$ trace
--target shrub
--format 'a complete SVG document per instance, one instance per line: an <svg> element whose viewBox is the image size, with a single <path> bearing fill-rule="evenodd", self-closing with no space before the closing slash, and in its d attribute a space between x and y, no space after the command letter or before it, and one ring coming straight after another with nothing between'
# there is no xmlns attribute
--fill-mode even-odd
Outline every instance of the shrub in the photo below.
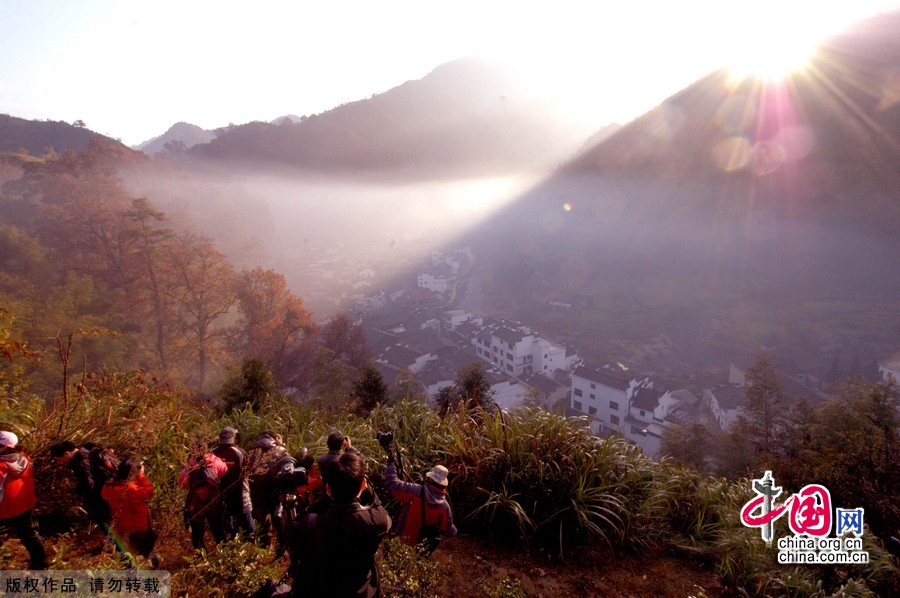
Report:
<svg viewBox="0 0 900 598"><path fill-rule="evenodd" d="M377 564L382 583L387 586L401 589L404 594L424 598L428 598L440 595L443 579L438 565L424 555L419 549L406 545L398 538L394 537L387 540L383 543L376 559Z"/></svg>
<svg viewBox="0 0 900 598"><path fill-rule="evenodd" d="M271 551L252 543L236 540L229 542L221 543L211 552L201 551L187 558L187 566L173 575L173 592L186 592L190 588L190 595L202 598L218 596L222 597L247 596L252 594L266 583L268 579L280 579L286 565L283 561L273 559Z"/></svg>

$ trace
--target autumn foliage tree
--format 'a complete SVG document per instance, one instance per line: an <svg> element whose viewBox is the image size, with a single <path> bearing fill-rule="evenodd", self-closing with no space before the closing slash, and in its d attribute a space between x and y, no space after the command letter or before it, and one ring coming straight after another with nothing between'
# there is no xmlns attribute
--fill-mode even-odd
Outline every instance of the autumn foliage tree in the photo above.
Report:
<svg viewBox="0 0 900 598"><path fill-rule="evenodd" d="M266 270L258 267L241 274L236 283L236 293L239 302L241 316L238 328L238 343L245 359L259 359L270 364L274 375L282 385L302 388L306 386L311 376L314 354L313 340L318 328L312 319L312 315L305 307L303 301L288 289L284 276L272 270Z"/></svg>
<svg viewBox="0 0 900 598"><path fill-rule="evenodd" d="M206 384L209 365L219 357L224 358L227 349L226 341L229 331L224 325L218 323L238 301L234 291L236 276L231 266L209 241L185 235L168 258L171 277L168 283L167 293L173 302L177 316L177 323L187 350L195 356L196 371L195 388L202 391Z"/></svg>
<svg viewBox="0 0 900 598"><path fill-rule="evenodd" d="M358 369L362 368L373 359L373 354L367 343L362 325L352 321L346 312L339 312L323 325L319 335L320 341L322 346L334 352L335 357L353 368Z"/></svg>

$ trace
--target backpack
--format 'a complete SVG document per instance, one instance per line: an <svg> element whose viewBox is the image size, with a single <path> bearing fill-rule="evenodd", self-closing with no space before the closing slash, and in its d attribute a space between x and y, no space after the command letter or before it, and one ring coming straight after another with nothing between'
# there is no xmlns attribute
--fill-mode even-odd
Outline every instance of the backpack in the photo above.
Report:
<svg viewBox="0 0 900 598"><path fill-rule="evenodd" d="M103 481L110 478L115 477L120 463L119 459L116 457L113 449L97 446L93 446L89 451L89 458L93 475L96 477L98 473L103 477Z"/></svg>
<svg viewBox="0 0 900 598"><path fill-rule="evenodd" d="M192 515L197 513L215 501L219 496L219 492L220 484L215 472L210 466L206 465L205 459L201 457L201 461L190 470L188 476L188 491L185 508L188 513Z"/></svg>

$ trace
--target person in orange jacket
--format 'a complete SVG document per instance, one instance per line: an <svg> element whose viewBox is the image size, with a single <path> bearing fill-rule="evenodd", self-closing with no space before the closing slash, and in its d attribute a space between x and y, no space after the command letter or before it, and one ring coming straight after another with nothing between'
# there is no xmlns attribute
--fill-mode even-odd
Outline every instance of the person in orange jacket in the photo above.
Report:
<svg viewBox="0 0 900 598"><path fill-rule="evenodd" d="M317 468L315 459L304 446L295 458L297 465L307 470L307 481L305 485L297 486L296 491L297 496L301 499L302 504L308 507L311 504L324 493L324 486L322 477Z"/></svg>
<svg viewBox="0 0 900 598"><path fill-rule="evenodd" d="M31 461L19 445L17 434L3 430L0 434L0 527L10 527L29 553L30 562L29 567L33 570L44 570L47 565L47 554L33 521L33 512L36 502L34 490L34 473Z"/></svg>
<svg viewBox="0 0 900 598"><path fill-rule="evenodd" d="M153 551L157 536L153 530L148 501L154 494L154 486L146 476L144 465L140 460L129 458L121 462L114 478L108 480L101 490L102 498L109 504L112 517L111 529L117 541L117 547L129 553L149 557ZM158 560L154 555L151 560L155 568Z"/></svg>
<svg viewBox="0 0 900 598"><path fill-rule="evenodd" d="M404 543L413 546L423 543L427 555L432 552L440 541L440 536L454 536L458 533L453 521L452 509L447 499L448 471L446 467L438 464L426 473L424 485L401 481L398 477L396 463L389 451L389 462L384 473L385 484L392 496L403 504L401 512L395 523L394 531Z"/></svg>

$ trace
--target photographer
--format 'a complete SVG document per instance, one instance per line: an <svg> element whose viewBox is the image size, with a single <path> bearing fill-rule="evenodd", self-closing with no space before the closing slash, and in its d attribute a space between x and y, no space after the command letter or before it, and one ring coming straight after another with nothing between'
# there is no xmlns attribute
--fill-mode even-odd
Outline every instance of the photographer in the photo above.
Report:
<svg viewBox="0 0 900 598"><path fill-rule="evenodd" d="M422 544L426 554L431 554L437 547L441 540L441 536L456 536L457 530L453 522L452 509L447 499L448 471L446 467L437 465L427 472L425 484L417 484L398 480L397 463L391 451L392 433L378 433L378 440L388 453L388 465L384 473L386 485L392 496L403 504L402 510L395 524L394 531L404 543L414 546Z"/></svg>
<svg viewBox="0 0 900 598"><path fill-rule="evenodd" d="M341 597L352 596L373 597L381 595L380 582L374 560L375 553L391 526L391 519L375 494L369 489L366 476L367 468L365 458L357 451L346 451L331 465L326 491L334 502L327 511L321 514L311 513L302 517L291 526L288 540L291 551L299 563L292 588L292 596Z"/></svg>
<svg viewBox="0 0 900 598"><path fill-rule="evenodd" d="M47 565L47 556L45 548L34 523L33 512L36 502L34 487L34 470L31 459L27 456L16 434L10 431L0 431L0 529L9 528L19 539L28 552L30 560L29 568L33 570L44 570Z"/></svg>
<svg viewBox="0 0 900 598"><path fill-rule="evenodd" d="M281 435L268 431L261 434L256 442L252 447L247 462L247 468L253 517L257 524L257 537L262 546L269 546L273 539L277 538L281 534L280 523L276 515L278 503L275 481L275 466L278 461L289 454L286 448L283 444Z"/></svg>
<svg viewBox="0 0 900 598"><path fill-rule="evenodd" d="M234 539L238 532L242 532L249 536L253 534L252 513L252 505L250 495L249 481L246 475L247 454L237 444L238 430L232 427L223 427L220 432L218 445L210 452L224 461L227 466L227 472L221 479L221 490L223 498L224 530L228 539Z"/></svg>
<svg viewBox="0 0 900 598"><path fill-rule="evenodd" d="M333 431L328 436L326 442L328 453L320 456L317 461L318 470L322 478L323 484L327 484L330 468L337 462L344 451L351 448L351 443L350 438L339 431Z"/></svg>

